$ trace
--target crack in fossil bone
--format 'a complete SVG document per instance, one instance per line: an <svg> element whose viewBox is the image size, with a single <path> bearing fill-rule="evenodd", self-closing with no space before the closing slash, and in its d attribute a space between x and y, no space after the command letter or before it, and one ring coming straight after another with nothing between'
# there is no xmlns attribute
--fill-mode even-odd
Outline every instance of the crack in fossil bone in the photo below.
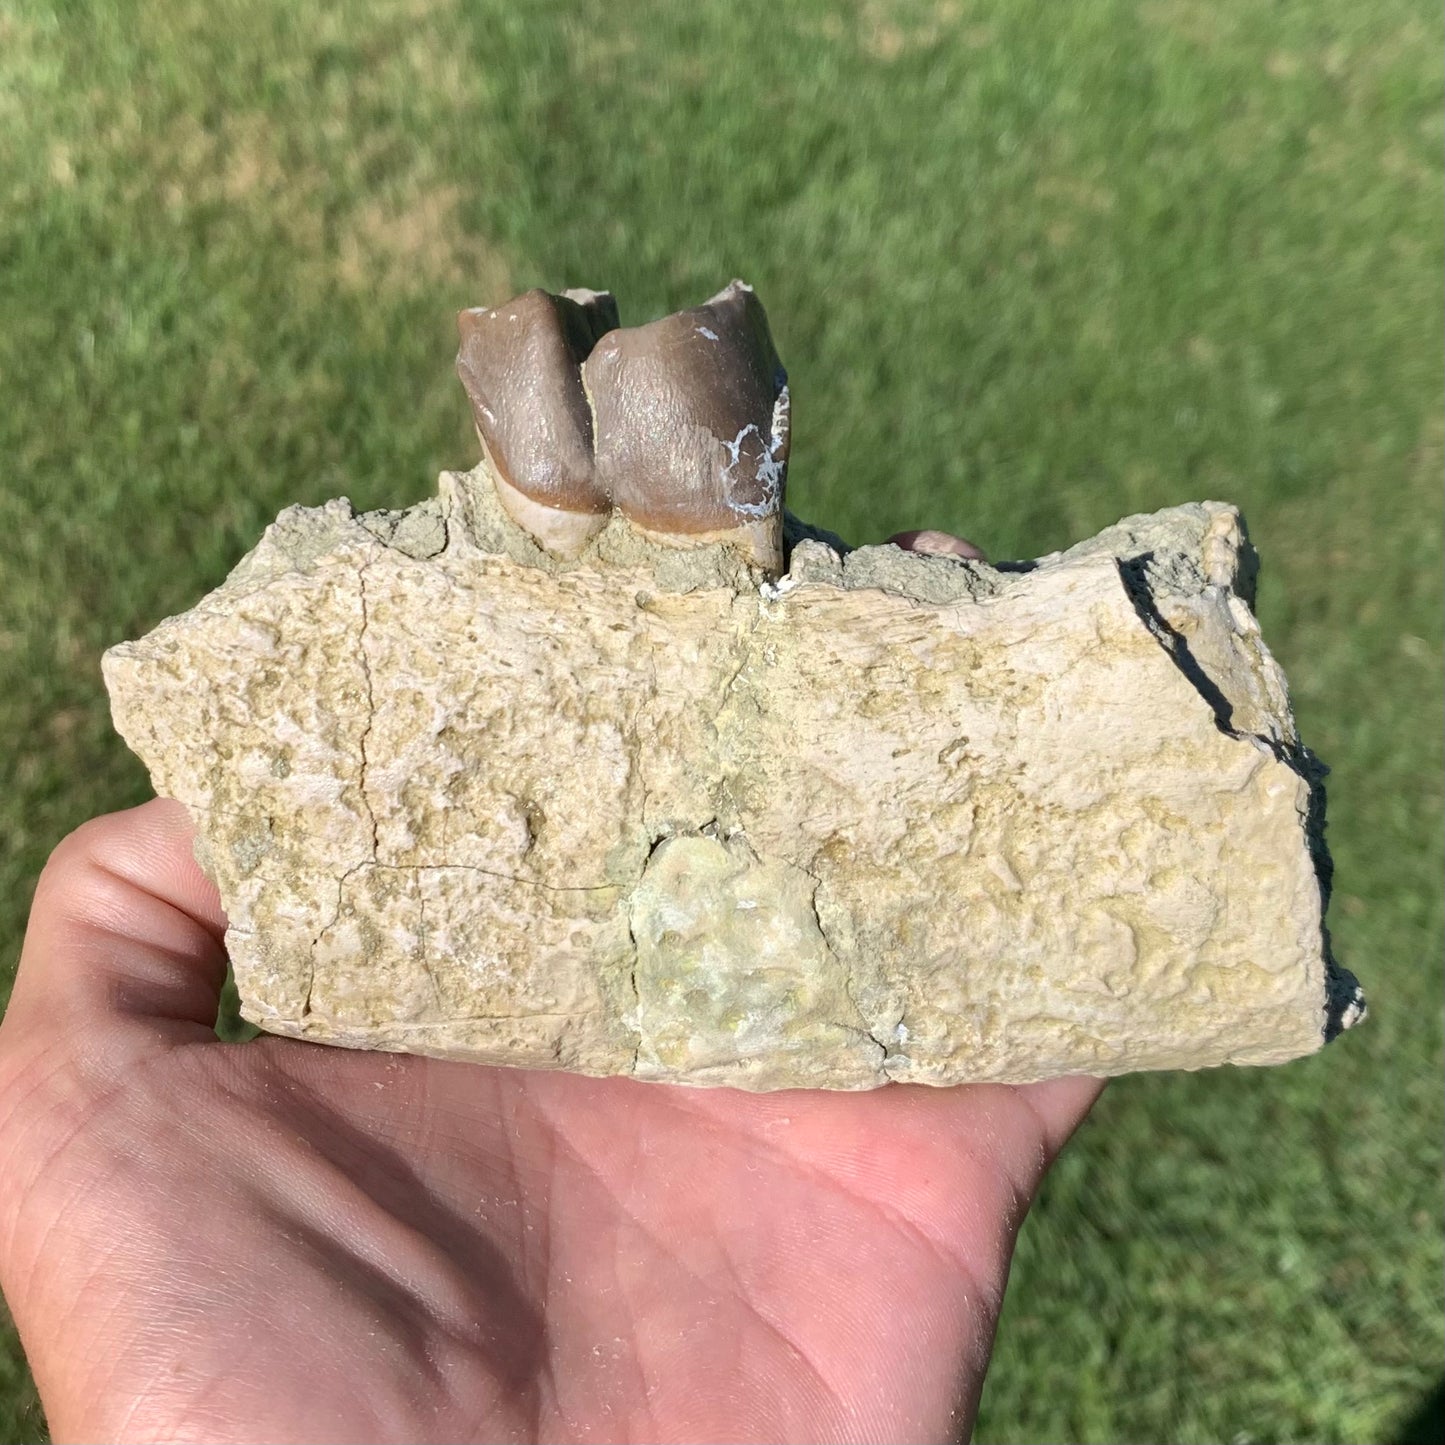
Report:
<svg viewBox="0 0 1445 1445"><path fill-rule="evenodd" d="M229 939L247 1018L328 1042L510 1057L520 1063L760 1088L1024 1078L1232 1062L1275 1062L1307 1052L1360 1016L1359 987L1332 961L1323 920L1322 788L1307 786L1308 754L1258 744L1295 738L1282 679L1229 580L1230 558L1219 544L1208 577L1189 561L1232 514L1217 503L1174 509L1007 574L880 546L847 554L799 543L796 573L766 587L718 548L631 545L618 518L582 561L556 564L502 520L481 476L449 479L428 513L363 522L346 503L293 513L201 608L106 656L116 722L168 790L188 799L234 924ZM509 800L534 798L543 779L551 841L510 870ZM740 885L707 847L681 851L665 878L648 867L668 835L724 847L742 830L753 858ZM276 773L267 732L309 721L304 764ZM285 846L244 868L265 818ZM429 747L426 718L459 719L447 742ZM420 839L441 840L435 863L404 856ZM1148 552L1157 560L1130 578L1119 565ZM495 1021L539 1019L525 1038ZM266 676L255 665L260 634L270 638ZM1140 592L1174 635L1140 615ZM640 887L652 889L646 920L632 906Z"/></svg>

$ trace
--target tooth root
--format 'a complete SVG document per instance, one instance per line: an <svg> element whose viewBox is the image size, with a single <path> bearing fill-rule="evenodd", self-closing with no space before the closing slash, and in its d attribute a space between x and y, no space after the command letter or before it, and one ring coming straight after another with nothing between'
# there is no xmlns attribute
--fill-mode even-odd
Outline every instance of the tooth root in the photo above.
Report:
<svg viewBox="0 0 1445 1445"><path fill-rule="evenodd" d="M723 541L739 549L751 563L773 577L782 571L782 509L790 435L789 400L785 372L775 350L761 303L748 285L736 280L705 304L639 327L611 331L597 342L582 369L594 416L596 478L636 529L677 546Z"/></svg>
<svg viewBox="0 0 1445 1445"><path fill-rule="evenodd" d="M617 306L609 293L574 289L559 296L536 288L495 309L476 308L460 312L457 370L470 399L485 458L503 508L547 550L565 556L575 555L608 520L611 499L595 475L591 410L582 384L581 365L599 337L618 326Z"/></svg>

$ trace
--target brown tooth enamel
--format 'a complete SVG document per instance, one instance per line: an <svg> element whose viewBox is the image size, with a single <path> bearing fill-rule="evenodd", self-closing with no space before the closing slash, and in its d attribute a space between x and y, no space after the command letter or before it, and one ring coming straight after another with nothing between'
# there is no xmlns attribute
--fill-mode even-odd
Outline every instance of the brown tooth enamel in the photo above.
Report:
<svg viewBox="0 0 1445 1445"><path fill-rule="evenodd" d="M535 288L494 309L475 308L459 313L458 373L472 403L477 428L501 503L511 516L548 551L573 555L608 521L610 497L595 475L592 414L582 384L581 365L600 336L618 326L617 307L611 294L578 289L556 295Z"/></svg>
<svg viewBox="0 0 1445 1445"><path fill-rule="evenodd" d="M640 531L681 546L724 541L739 548L752 564L775 576L782 568L781 516L789 442L789 400L785 374L772 340L763 307L747 284L735 281L705 304L639 327L610 331L595 344L582 369L594 413L595 480Z"/></svg>

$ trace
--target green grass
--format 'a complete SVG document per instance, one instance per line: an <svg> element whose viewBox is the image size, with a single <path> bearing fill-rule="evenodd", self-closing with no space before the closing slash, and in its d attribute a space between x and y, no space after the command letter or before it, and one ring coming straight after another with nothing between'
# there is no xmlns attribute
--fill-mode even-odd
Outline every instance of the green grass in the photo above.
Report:
<svg viewBox="0 0 1445 1445"><path fill-rule="evenodd" d="M452 311L538 283L610 285L633 321L701 299L735 273L758 285L794 383L793 507L858 540L919 523L964 531L1001 557L1054 550L1129 512L1210 496L1240 503L1265 561L1259 613L1290 678L1304 736L1329 764L1336 947L1371 993L1371 1023L1318 1058L1276 1071L1136 1078L1116 1084L1053 1176L1024 1235L979 1423L980 1441L1378 1441L1429 1438L1415 1416L1445 1370L1442 1217L1441 200L1440 16L1415 0L1071 0L792 0L427 1L299 6L291 0L0 0L0 736L0 997L4 996L37 872L54 841L86 817L145 797L145 775L109 729L97 656L213 587L282 504L346 493L363 506L406 504L475 450L452 362ZM0 1441L32 1440L43 1427L13 1338L0 1335Z"/></svg>

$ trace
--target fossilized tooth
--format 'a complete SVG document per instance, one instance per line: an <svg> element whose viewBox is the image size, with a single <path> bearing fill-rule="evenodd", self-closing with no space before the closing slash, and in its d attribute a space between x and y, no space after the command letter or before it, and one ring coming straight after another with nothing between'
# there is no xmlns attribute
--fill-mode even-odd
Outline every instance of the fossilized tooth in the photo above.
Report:
<svg viewBox="0 0 1445 1445"><path fill-rule="evenodd" d="M633 525L652 538L680 545L725 542L737 547L752 563L773 578L782 572L782 507L790 438L789 396L786 375L773 343L764 311L750 286L736 280L703 305L642 326L611 331L598 341L582 368L594 413L596 478Z"/></svg>
<svg viewBox="0 0 1445 1445"><path fill-rule="evenodd" d="M615 301L609 293L578 289L554 295L536 287L499 307L466 309L457 316L461 342L456 368L472 403L478 432L499 498L508 514L549 552L573 556L607 523L611 498L595 477L592 417L582 383L580 366L599 337L620 324Z"/></svg>

